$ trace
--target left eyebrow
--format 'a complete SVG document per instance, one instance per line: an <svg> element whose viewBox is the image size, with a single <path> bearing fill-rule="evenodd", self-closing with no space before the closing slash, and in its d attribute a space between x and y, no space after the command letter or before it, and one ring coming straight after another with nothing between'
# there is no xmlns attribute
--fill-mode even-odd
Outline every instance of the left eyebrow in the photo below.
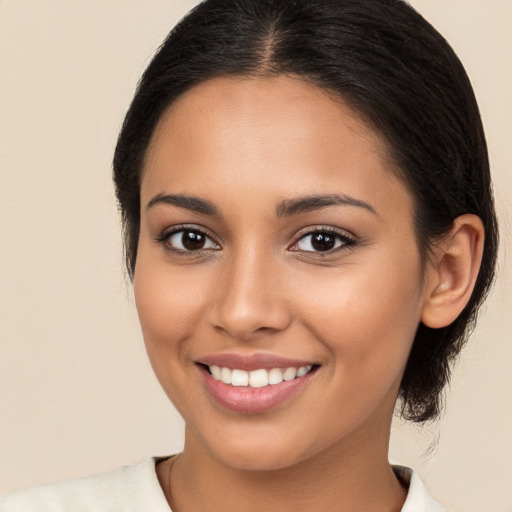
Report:
<svg viewBox="0 0 512 512"><path fill-rule="evenodd" d="M375 209L369 204L365 202L347 195L328 194L330 195L320 195L308 196L290 200L284 200L276 207L276 215L279 217L286 217L298 214L311 212L328 206L339 205L351 206L365 209L369 211L374 215L378 215Z"/></svg>

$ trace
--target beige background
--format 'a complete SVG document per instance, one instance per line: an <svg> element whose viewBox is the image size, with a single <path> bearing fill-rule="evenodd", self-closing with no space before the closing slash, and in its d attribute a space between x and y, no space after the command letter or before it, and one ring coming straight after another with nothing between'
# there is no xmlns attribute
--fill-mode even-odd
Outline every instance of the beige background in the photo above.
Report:
<svg viewBox="0 0 512 512"><path fill-rule="evenodd" d="M120 235L110 176L110 163L117 132L139 76L170 27L195 4L195 0L0 0L0 448L0 491L106 470L154 455L179 451L182 441L182 422L160 389L146 360L130 288L123 276ZM391 456L417 468L434 495L457 512L512 512L512 343L512 270L506 259L511 247L512 178L510 145L512 140L512 0L413 0L413 4L448 38L462 59L476 88L488 137L503 239L499 280L481 322L455 372L445 417L438 424L419 431L396 422L391 445ZM437 439L437 449L424 454Z"/></svg>

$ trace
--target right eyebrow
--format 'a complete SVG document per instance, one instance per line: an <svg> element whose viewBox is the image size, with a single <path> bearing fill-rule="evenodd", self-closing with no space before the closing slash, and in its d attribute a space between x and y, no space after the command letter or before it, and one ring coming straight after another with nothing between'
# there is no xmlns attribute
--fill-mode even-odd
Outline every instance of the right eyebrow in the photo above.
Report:
<svg viewBox="0 0 512 512"><path fill-rule="evenodd" d="M203 215L220 217L221 214L218 208L210 201L194 196L178 194L166 194L160 193L153 197L147 204L146 209L149 209L158 204L166 204L193 211Z"/></svg>

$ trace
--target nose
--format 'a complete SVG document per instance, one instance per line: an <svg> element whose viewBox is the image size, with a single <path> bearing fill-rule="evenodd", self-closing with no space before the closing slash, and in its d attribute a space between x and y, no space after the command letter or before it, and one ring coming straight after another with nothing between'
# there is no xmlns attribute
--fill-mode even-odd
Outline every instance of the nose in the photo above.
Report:
<svg viewBox="0 0 512 512"><path fill-rule="evenodd" d="M222 270L217 277L217 286L210 311L210 323L215 329L232 338L242 341L250 341L285 330L290 324L292 318L285 286L280 278L279 265L254 253L241 255L230 261L226 261Z"/></svg>

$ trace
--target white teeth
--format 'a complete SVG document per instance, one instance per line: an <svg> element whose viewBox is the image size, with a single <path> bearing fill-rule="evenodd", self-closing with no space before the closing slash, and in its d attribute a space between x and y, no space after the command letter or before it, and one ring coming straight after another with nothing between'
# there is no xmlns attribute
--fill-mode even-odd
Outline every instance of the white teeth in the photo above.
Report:
<svg viewBox="0 0 512 512"><path fill-rule="evenodd" d="M301 377L305 375L311 368L311 366L305 366L298 368L297 373L297 377Z"/></svg>
<svg viewBox="0 0 512 512"><path fill-rule="evenodd" d="M231 384L238 387L243 386L247 386L249 383L249 373L246 371L237 369L233 369L231 372Z"/></svg>
<svg viewBox="0 0 512 512"><path fill-rule="evenodd" d="M297 375L297 368L291 367L289 368L287 368L283 373L283 378L285 381L289 381L294 379Z"/></svg>
<svg viewBox="0 0 512 512"><path fill-rule="evenodd" d="M239 387L251 387L256 388L279 384L284 381L290 381L304 376L312 369L312 365L304 366L298 368L292 367L283 369L279 368L273 368L269 370L263 369L259 369L248 372L248 371L237 369L233 369L211 365L209 368L211 374L215 380L219 380L226 384L230 384Z"/></svg>
<svg viewBox="0 0 512 512"><path fill-rule="evenodd" d="M281 383L283 380L283 374L282 370L278 368L275 368L270 370L268 376L268 380L269 384L273 385Z"/></svg>
<svg viewBox="0 0 512 512"><path fill-rule="evenodd" d="M216 380L221 380L221 369L219 366L213 365L209 367L212 374Z"/></svg>
<svg viewBox="0 0 512 512"><path fill-rule="evenodd" d="M269 379L268 372L264 369L260 369L258 370L254 370L249 373L249 383L250 387L263 387L269 385Z"/></svg>
<svg viewBox="0 0 512 512"><path fill-rule="evenodd" d="M231 379L232 371L228 368L224 367L222 368L221 369L221 376L220 380L224 383L226 384L230 384L231 383Z"/></svg>

